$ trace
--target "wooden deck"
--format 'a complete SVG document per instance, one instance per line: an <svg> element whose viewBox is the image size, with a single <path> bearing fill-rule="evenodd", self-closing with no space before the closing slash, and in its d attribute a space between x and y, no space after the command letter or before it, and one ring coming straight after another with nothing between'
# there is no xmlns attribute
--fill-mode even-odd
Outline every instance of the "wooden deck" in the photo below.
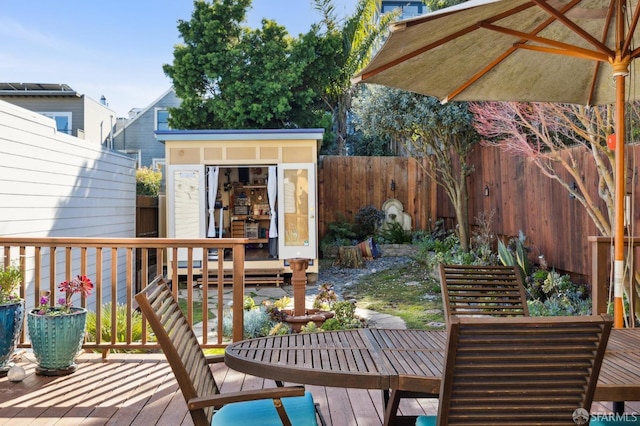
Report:
<svg viewBox="0 0 640 426"><path fill-rule="evenodd" d="M26 354L19 363L26 371L27 376L23 382L11 383L5 378L0 378L0 425L119 425L159 425L164 426L193 425L185 403L170 368L162 354L135 355L110 354L105 361L97 354L82 354L79 359L79 368L74 374L62 377L44 377L36 375L33 354ZM313 386L306 386L321 406L321 411L328 425L338 426L347 425L367 426L382 424L382 396L380 391ZM215 364L213 368L216 379L224 392L275 386L275 382L239 373L221 364ZM400 408L401 414L436 413L438 401L426 399L403 399ZM640 403L628 403L626 412L640 413ZM595 404L592 412L605 412L611 405Z"/></svg>

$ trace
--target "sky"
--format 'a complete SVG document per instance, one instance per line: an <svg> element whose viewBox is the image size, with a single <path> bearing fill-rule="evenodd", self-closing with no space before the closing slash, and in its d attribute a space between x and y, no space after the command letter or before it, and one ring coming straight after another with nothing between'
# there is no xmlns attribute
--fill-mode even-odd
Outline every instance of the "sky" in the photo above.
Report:
<svg viewBox="0 0 640 426"><path fill-rule="evenodd" d="M109 108L115 111L117 117L126 117L131 108L146 108L171 87L171 81L162 70L162 64L173 62L173 46L181 41L177 28L177 20L190 20L193 7L193 0L111 0L107 2L91 0L0 0L0 82L67 84L77 92L97 101L104 95ZM321 16L313 7L312 0L253 0L253 5L247 16L247 27L258 28L263 17L275 20L286 28L289 33L296 36L309 30L311 24L320 20ZM339 17L353 13L357 0L333 0Z"/></svg>

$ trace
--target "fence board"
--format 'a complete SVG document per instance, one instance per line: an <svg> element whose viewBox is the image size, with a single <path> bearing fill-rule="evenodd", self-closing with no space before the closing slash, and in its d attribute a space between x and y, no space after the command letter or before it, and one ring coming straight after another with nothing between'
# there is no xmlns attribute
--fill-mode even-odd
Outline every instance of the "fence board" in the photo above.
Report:
<svg viewBox="0 0 640 426"><path fill-rule="evenodd" d="M476 226L477 218L483 213L487 215L493 211L492 232L505 240L517 236L520 230L526 235L532 248L530 258L536 262L539 255L544 255L550 267L586 278L591 272L591 257L587 237L600 235L586 211L578 201L570 198L566 190L557 182L542 174L536 166L523 158L502 152L494 147L477 146L469 160L476 170L469 178L469 216L472 227ZM337 213L341 212L351 218L361 207L371 204L378 208L389 198L397 198L412 217L413 229L429 230L437 219L443 219L447 228L453 229L456 223L454 210L443 189L428 177L413 158L399 157L342 157L324 156L319 167L319 238L323 237L328 230L328 224L338 219ZM606 215L606 206L598 196L598 175L589 153L582 148L574 148L564 154L578 155L578 166L587 184L591 185L590 194ZM639 151L638 145L628 145L629 165L628 193L633 193L634 205L640 201L637 194ZM634 209L632 236L640 221L640 209ZM391 191L391 179L395 181L397 190ZM485 186L489 193L485 197Z"/></svg>

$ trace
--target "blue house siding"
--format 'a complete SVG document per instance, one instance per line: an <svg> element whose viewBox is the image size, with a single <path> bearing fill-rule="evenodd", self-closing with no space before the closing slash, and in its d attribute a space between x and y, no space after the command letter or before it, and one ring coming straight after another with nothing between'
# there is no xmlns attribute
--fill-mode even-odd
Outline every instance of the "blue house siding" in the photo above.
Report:
<svg viewBox="0 0 640 426"><path fill-rule="evenodd" d="M124 127L116 132L114 136L114 149L127 152L131 151L135 152L139 151L141 155L141 166L146 167L151 167L154 159L163 159L165 156L165 146L156 139L154 135L156 128L155 114L157 109L167 109L171 107L179 107L181 100L176 96L174 91L171 88L151 104L126 123Z"/></svg>

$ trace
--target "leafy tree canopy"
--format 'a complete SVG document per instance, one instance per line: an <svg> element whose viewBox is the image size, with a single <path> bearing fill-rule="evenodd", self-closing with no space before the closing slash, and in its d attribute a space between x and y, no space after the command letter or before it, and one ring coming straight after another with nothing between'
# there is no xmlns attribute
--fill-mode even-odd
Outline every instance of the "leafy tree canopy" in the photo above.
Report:
<svg viewBox="0 0 640 426"><path fill-rule="evenodd" d="M443 105L435 98L383 86L367 85L362 90L362 94L354 99L353 108L356 118L356 129L360 130L366 135L376 135L393 143L404 144L408 154L421 160L418 164L427 164L422 169L444 188L455 209L459 227L458 231L462 249L468 252L470 240L468 213L468 195L466 178L474 171L467 163L467 158L479 138L472 124L473 118L465 102L454 102Z"/></svg>
<svg viewBox="0 0 640 426"><path fill-rule="evenodd" d="M163 70L172 80L177 96L183 100L180 107L171 109L170 125L174 128L190 129L201 128L279 128L328 127L325 108L320 95L333 77L336 54L341 48L339 38L319 34L319 26L313 26L309 32L297 38L291 37L284 27L271 20L263 20L261 29L251 29L241 25L252 0L212 0L211 3L196 0L190 21L179 21L178 29L184 42L174 47L174 63L164 65Z"/></svg>

